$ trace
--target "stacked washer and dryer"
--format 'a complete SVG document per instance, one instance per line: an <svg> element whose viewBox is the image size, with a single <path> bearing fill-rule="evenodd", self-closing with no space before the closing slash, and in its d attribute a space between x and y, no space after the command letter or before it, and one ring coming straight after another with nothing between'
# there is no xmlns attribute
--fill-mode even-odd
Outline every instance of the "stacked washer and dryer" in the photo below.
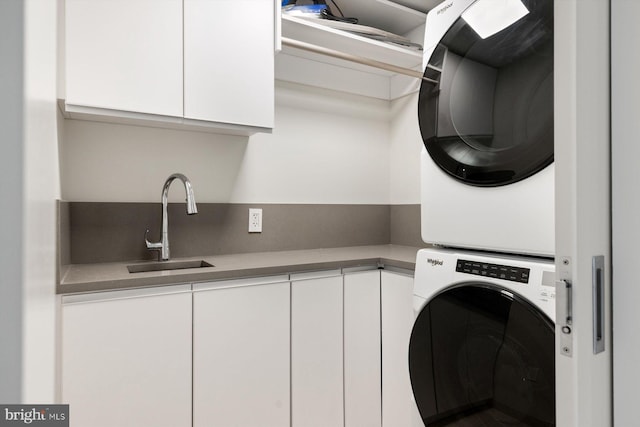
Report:
<svg viewBox="0 0 640 427"><path fill-rule="evenodd" d="M414 292L415 321L409 346L409 368L414 398L425 426L555 426L555 290L554 257L553 0L446 0L428 13L425 36L425 72L419 95L418 117L424 145L421 155L422 239L435 247L417 253Z"/></svg>

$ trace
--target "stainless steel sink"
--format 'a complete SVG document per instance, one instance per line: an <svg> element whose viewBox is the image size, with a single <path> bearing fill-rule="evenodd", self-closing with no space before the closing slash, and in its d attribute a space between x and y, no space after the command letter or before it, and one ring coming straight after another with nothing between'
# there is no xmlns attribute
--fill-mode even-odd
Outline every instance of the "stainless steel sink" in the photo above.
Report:
<svg viewBox="0 0 640 427"><path fill-rule="evenodd" d="M194 261L159 262L145 263L130 265L126 266L130 273L134 273L158 271L166 271L183 269L187 269L209 267L214 267L214 265L202 260L192 260Z"/></svg>

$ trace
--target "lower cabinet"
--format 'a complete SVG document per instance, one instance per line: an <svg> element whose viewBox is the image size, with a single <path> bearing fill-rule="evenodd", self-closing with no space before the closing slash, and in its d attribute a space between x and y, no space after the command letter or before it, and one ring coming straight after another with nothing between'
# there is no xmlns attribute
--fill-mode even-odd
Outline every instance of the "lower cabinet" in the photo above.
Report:
<svg viewBox="0 0 640 427"><path fill-rule="evenodd" d="M382 356L382 427L407 427L424 426L413 397L409 373L408 356L409 342L414 322L413 299L413 275L385 270L381 271L381 318Z"/></svg>
<svg viewBox="0 0 640 427"><path fill-rule="evenodd" d="M191 427L222 426L257 427L414 427L417 411L413 402L408 370L408 346L413 320L412 298L413 276L375 269L337 270L111 292L62 297L61 402L70 404L72 426Z"/></svg>
<svg viewBox="0 0 640 427"><path fill-rule="evenodd" d="M247 427L290 427L290 282L273 283L273 279L257 280L249 281L233 281L194 285L193 310L193 427L224 426Z"/></svg>
<svg viewBox="0 0 640 427"><path fill-rule="evenodd" d="M64 297L62 307L61 402L70 404L70 425L76 427L135 427L146 426L189 427L192 423L191 414L192 364L191 360L192 306L190 285L134 291L119 291Z"/></svg>
<svg viewBox="0 0 640 427"><path fill-rule="evenodd" d="M381 427L381 421L381 317L380 270L345 273L344 278L344 389L345 427Z"/></svg>
<svg viewBox="0 0 640 427"><path fill-rule="evenodd" d="M292 427L336 427L343 426L344 419L343 360L343 279L338 269L336 272L292 274L291 315L291 361Z"/></svg>
<svg viewBox="0 0 640 427"><path fill-rule="evenodd" d="M408 371L408 345L413 322L412 296L413 292L413 276L406 274L375 269L362 270L307 273L292 276L292 427L299 427L382 427L412 427L414 406Z"/></svg>

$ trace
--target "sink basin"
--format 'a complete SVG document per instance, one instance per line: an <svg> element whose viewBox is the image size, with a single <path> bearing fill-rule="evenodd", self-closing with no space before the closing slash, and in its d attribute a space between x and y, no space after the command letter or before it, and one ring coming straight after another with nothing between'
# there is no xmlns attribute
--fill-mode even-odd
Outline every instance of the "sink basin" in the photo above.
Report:
<svg viewBox="0 0 640 427"><path fill-rule="evenodd" d="M203 260L194 260L192 261L180 261L172 262L168 261L162 262L157 262L128 265L127 268L130 273L148 272L157 271L165 271L196 268L211 267L215 266Z"/></svg>

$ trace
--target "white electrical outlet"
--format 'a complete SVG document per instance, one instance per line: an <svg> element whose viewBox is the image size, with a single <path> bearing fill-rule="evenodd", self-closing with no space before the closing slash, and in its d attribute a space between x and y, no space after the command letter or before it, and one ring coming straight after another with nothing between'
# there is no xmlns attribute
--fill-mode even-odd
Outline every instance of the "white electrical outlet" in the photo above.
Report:
<svg viewBox="0 0 640 427"><path fill-rule="evenodd" d="M249 208L249 224L248 231L251 233L262 233L262 209L257 209Z"/></svg>

